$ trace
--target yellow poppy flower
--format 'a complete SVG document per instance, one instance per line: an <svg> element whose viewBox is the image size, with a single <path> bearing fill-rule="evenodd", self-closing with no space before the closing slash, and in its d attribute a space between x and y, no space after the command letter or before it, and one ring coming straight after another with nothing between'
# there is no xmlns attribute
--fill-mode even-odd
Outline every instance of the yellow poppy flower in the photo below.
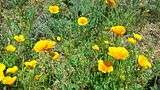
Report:
<svg viewBox="0 0 160 90"><path fill-rule="evenodd" d="M114 58L118 60L125 60L129 55L129 53L126 48L122 47L109 47L109 51L108 54Z"/></svg>
<svg viewBox="0 0 160 90"><path fill-rule="evenodd" d="M151 68L151 64L148 59L148 58L143 55L139 55L138 58L138 62L139 66L140 66L145 69L150 68Z"/></svg>
<svg viewBox="0 0 160 90"><path fill-rule="evenodd" d="M89 20L88 22L88 18L84 17L79 17L78 19L78 23L80 26L84 26L88 24Z"/></svg>
<svg viewBox="0 0 160 90"><path fill-rule="evenodd" d="M102 60L98 60L98 70L102 72L103 73L109 73L113 71L113 67L111 62L108 61L106 62Z"/></svg>
<svg viewBox="0 0 160 90"><path fill-rule="evenodd" d="M55 5L53 5L49 6L49 9L48 9L51 14L56 14L60 12L60 10L59 6Z"/></svg>
<svg viewBox="0 0 160 90"><path fill-rule="evenodd" d="M50 54L53 60L60 60L60 54L57 52L51 52Z"/></svg>
<svg viewBox="0 0 160 90"><path fill-rule="evenodd" d="M126 28L123 26L113 26L112 28L111 26L111 31L117 35L120 36L124 35L126 31Z"/></svg>
<svg viewBox="0 0 160 90"><path fill-rule="evenodd" d="M24 62L25 66L30 69L34 69L36 67L37 61L35 60L31 60L33 61Z"/></svg>
<svg viewBox="0 0 160 90"><path fill-rule="evenodd" d="M109 6L114 7L116 6L116 0L106 0L106 2Z"/></svg>
<svg viewBox="0 0 160 90"><path fill-rule="evenodd" d="M35 75L34 79L38 81L40 79L41 75Z"/></svg>
<svg viewBox="0 0 160 90"><path fill-rule="evenodd" d="M92 49L98 51L100 50L98 45L94 45L93 47L92 45Z"/></svg>
<svg viewBox="0 0 160 90"><path fill-rule="evenodd" d="M37 52L47 51L55 47L56 43L55 41L49 40L41 40L37 42L34 46L33 50Z"/></svg>
<svg viewBox="0 0 160 90"><path fill-rule="evenodd" d="M129 37L128 40L128 42L132 44L136 44L137 42L138 41L133 38Z"/></svg>
<svg viewBox="0 0 160 90"><path fill-rule="evenodd" d="M2 81L5 76L4 75L3 71L0 71L0 81Z"/></svg>
<svg viewBox="0 0 160 90"><path fill-rule="evenodd" d="M21 42L25 41L25 39L23 35L18 35L14 36L14 38L17 42Z"/></svg>
<svg viewBox="0 0 160 90"><path fill-rule="evenodd" d="M17 78L16 76L13 77L7 76L3 78L2 83L5 84L10 85L10 86L14 84Z"/></svg>
<svg viewBox="0 0 160 90"><path fill-rule="evenodd" d="M133 33L134 38L135 38L140 41L141 39L142 41L142 35Z"/></svg>
<svg viewBox="0 0 160 90"><path fill-rule="evenodd" d="M5 49L9 52L14 52L16 49L16 47L10 44L8 45L7 45Z"/></svg>
<svg viewBox="0 0 160 90"><path fill-rule="evenodd" d="M6 66L2 63L0 63L0 72L3 72L6 68Z"/></svg>
<svg viewBox="0 0 160 90"><path fill-rule="evenodd" d="M0 82L4 77L4 73L3 72L6 68L6 66L2 63L0 63Z"/></svg>
<svg viewBox="0 0 160 90"><path fill-rule="evenodd" d="M11 67L13 68L8 68L6 71L6 73L12 73L13 74L17 72L18 71L18 67L16 66Z"/></svg>

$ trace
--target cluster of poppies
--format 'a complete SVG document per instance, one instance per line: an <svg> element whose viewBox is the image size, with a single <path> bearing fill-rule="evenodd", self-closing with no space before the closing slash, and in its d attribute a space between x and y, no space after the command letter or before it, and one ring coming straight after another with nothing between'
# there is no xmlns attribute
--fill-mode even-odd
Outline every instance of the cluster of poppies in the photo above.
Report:
<svg viewBox="0 0 160 90"><path fill-rule="evenodd" d="M57 52L52 51L51 49L53 49L55 47L56 43L55 41L48 39L44 40L40 40L36 42L33 48L34 51L38 53L45 52L49 52L51 57L51 59L56 60L60 60L60 54ZM6 71L6 66L2 63L0 63L0 82L1 80L3 84L12 85L13 85L16 80L17 77L15 76L13 77L7 75L10 74L8 75L12 74L15 74L18 70L18 66L14 66L10 68L9 67ZM33 59L31 60L25 61L24 64L26 68L31 70L35 68L38 62L36 61L38 60ZM17 48L14 46L16 45L10 44L6 46L5 49L7 52L12 53L17 51ZM24 35L16 35L12 38L18 43L21 43L25 41L25 39ZM35 80L39 80L38 79L40 76L41 75L36 75L35 78ZM56 39L57 41L61 41L61 37L57 37ZM6 75L8 76L5 76Z"/></svg>
<svg viewBox="0 0 160 90"><path fill-rule="evenodd" d="M5 85L13 85L17 78L16 76L13 76L18 71L18 67L17 66L13 66L13 67L6 69L6 66L3 63L0 63L0 80L2 82L2 84L5 84ZM12 77L13 76L13 77Z"/></svg>
<svg viewBox="0 0 160 90"><path fill-rule="evenodd" d="M55 47L57 43L57 42L50 39L43 39L36 42L32 50L36 52L37 53L46 52L44 53L49 53L50 57L54 60L59 61L61 57L61 54L58 52L53 50ZM18 67L16 66L11 67L6 69L6 67L4 64L0 63L0 80L3 84L12 85L13 85L16 80L17 77L13 75L18 71ZM123 61L127 59L130 56L128 50L124 47L118 46L120 47L108 47L108 52L107 54L112 57L116 60ZM109 73L113 71L114 69L113 65L111 60L100 60L102 59L98 60L98 70L103 73ZM137 61L138 65L143 68L146 69L151 68L152 66L150 61L147 57L143 55L139 55ZM119 26L115 26L111 27L110 31L117 35L115 36L120 38L122 36L126 33L126 28L123 26L117 25ZM133 33L133 35L134 36L128 37L127 41L132 44L136 44L137 42L142 40L142 35ZM27 69L34 69L38 63L37 60L33 59L31 60L25 61L24 64ZM82 16L77 19L77 24L81 26L85 26L89 23L89 19L87 17L83 16ZM50 5L48 9L51 14L56 14L60 12L60 7L57 5ZM21 43L25 41L25 39L24 35L16 35L15 34L14 39L17 43ZM16 51L16 47L12 44L8 44L5 48L6 51L9 52L14 52ZM118 5L117 4L116 0L106 0L106 3L110 6L114 8ZM100 49L101 48L97 45L93 45L92 47L95 51L99 51ZM40 77L40 75L36 75L35 78L37 81ZM56 39L57 41L61 41L61 37L57 37Z"/></svg>
<svg viewBox="0 0 160 90"><path fill-rule="evenodd" d="M112 56L115 60L125 60L129 57L129 53L127 49L124 47L109 47L108 50L108 55ZM113 71L113 66L111 61L98 60L98 70L104 73L108 73ZM118 37L123 36L126 32L126 28L123 26L120 25L116 26L112 26L110 30ZM139 55L138 58L138 63L140 67L141 65L141 67L146 69L147 68L151 68L151 64L147 57L146 57L143 55ZM137 44L137 42L142 40L142 35L133 33L133 37L128 37L127 41L132 44ZM88 18L83 16L82 16L77 19L77 21L78 25L82 26L86 26L89 22ZM60 12L60 7L57 5L53 5L49 6L49 9L48 9L51 14L56 14ZM106 2L110 7L115 8L117 5L117 0L106 0ZM100 49L98 45L93 45L92 48L93 49L97 51L101 50Z"/></svg>
<svg viewBox="0 0 160 90"><path fill-rule="evenodd" d="M129 57L129 53L127 49L124 47L120 47L120 46L118 47L108 47L108 55L112 56L115 60L119 60L121 61L125 60ZM111 61L98 60L98 70L104 73L109 73L113 71L114 69ZM143 55L139 55L137 61L138 64L141 68L146 69L151 68L151 63L149 59L145 56ZM111 27L111 30L116 36L117 37L119 38L125 34L126 30L127 29L123 26L115 26ZM133 33L133 37L134 38L130 37L126 40L132 44L136 44L138 40L139 41L142 40L142 35ZM93 49L96 51L99 51L100 49L101 48L97 45L93 45L92 48Z"/></svg>

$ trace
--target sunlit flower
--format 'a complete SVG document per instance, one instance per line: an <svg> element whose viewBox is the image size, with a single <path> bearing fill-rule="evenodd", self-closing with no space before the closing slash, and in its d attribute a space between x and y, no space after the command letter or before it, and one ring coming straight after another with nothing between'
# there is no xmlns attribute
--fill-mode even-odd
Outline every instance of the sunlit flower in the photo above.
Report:
<svg viewBox="0 0 160 90"><path fill-rule="evenodd" d="M27 65L25 66L30 69L34 69L36 67L37 61L35 60L31 60L33 61L28 61L23 64Z"/></svg>
<svg viewBox="0 0 160 90"><path fill-rule="evenodd" d="M5 76L4 77L4 72L2 71L0 71L0 81L2 81Z"/></svg>
<svg viewBox="0 0 160 90"><path fill-rule="evenodd" d="M112 32L119 36L121 36L125 34L126 30L127 29L123 26L113 26L111 29Z"/></svg>
<svg viewBox="0 0 160 90"><path fill-rule="evenodd" d="M6 71L6 73L12 73L13 74L17 72L18 71L18 67L16 66L11 67L13 68L8 68Z"/></svg>
<svg viewBox="0 0 160 90"><path fill-rule="evenodd" d="M129 55L129 53L127 49L123 47L109 47L109 51L108 54L114 58L118 60L125 60Z"/></svg>
<svg viewBox="0 0 160 90"><path fill-rule="evenodd" d="M14 84L17 78L16 76L13 77L7 76L3 78L2 83L5 84L10 85L10 86Z"/></svg>
<svg viewBox="0 0 160 90"><path fill-rule="evenodd" d="M49 9L48 9L50 13L55 14L59 13L60 11L60 10L59 6L55 5L53 5L49 6Z"/></svg>
<svg viewBox="0 0 160 90"><path fill-rule="evenodd" d="M92 48L94 50L99 51L100 50L98 45L93 45Z"/></svg>
<svg viewBox="0 0 160 90"><path fill-rule="evenodd" d="M41 40L37 42L34 46L33 50L37 52L47 51L55 47L56 43L55 41L49 40Z"/></svg>
<svg viewBox="0 0 160 90"><path fill-rule="evenodd" d="M3 72L6 68L6 66L2 63L0 63L0 82L4 77L4 72Z"/></svg>
<svg viewBox="0 0 160 90"><path fill-rule="evenodd" d="M113 71L113 67L111 62L107 61L106 62L102 60L98 60L98 70L102 72L103 73L109 73Z"/></svg>
<svg viewBox="0 0 160 90"><path fill-rule="evenodd" d="M87 25L89 21L88 22L88 18L84 17L79 17L78 20L78 24L82 26L83 26Z"/></svg>
<svg viewBox="0 0 160 90"><path fill-rule="evenodd" d="M61 37L58 36L56 39L57 41L61 41Z"/></svg>
<svg viewBox="0 0 160 90"><path fill-rule="evenodd" d="M53 60L60 60L60 54L57 52L51 52L50 54Z"/></svg>
<svg viewBox="0 0 160 90"><path fill-rule="evenodd" d="M143 55L139 55L138 58L138 62L139 66L140 66L145 69L150 68L152 67L150 62L149 62L148 58Z"/></svg>
<svg viewBox="0 0 160 90"><path fill-rule="evenodd" d="M127 40L128 42L132 44L136 44L137 42L138 41L133 38L131 37L130 36Z"/></svg>
<svg viewBox="0 0 160 90"><path fill-rule="evenodd" d="M34 79L38 81L40 79L41 75L35 75Z"/></svg>
<svg viewBox="0 0 160 90"><path fill-rule="evenodd" d="M9 52L14 52L16 49L16 47L10 44L8 45L7 45L5 49Z"/></svg>
<svg viewBox="0 0 160 90"><path fill-rule="evenodd" d="M134 37L135 38L140 41L140 39L141 41L143 37L142 36L142 35L133 33Z"/></svg>
<svg viewBox="0 0 160 90"><path fill-rule="evenodd" d="M106 2L109 6L114 7L116 6L116 0L106 0Z"/></svg>
<svg viewBox="0 0 160 90"><path fill-rule="evenodd" d="M0 63L0 72L3 72L6 68L6 66L2 63Z"/></svg>
<svg viewBox="0 0 160 90"><path fill-rule="evenodd" d="M25 41L25 39L23 35L15 35L14 38L17 42L21 42Z"/></svg>

